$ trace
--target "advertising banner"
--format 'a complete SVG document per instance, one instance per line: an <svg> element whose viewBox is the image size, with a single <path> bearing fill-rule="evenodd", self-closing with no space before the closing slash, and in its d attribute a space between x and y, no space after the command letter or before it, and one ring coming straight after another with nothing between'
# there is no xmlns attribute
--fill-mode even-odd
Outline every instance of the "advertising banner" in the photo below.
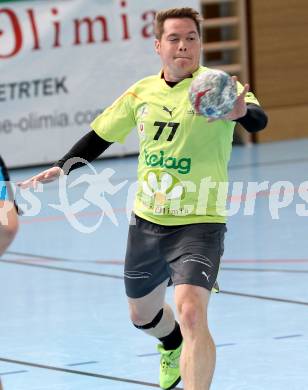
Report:
<svg viewBox="0 0 308 390"><path fill-rule="evenodd" d="M163 8L186 6L198 8L199 4L198 0L154 0L150 1L130 0L73 0L51 1L38 0L34 1L0 1L0 152L9 167L16 167L50 163L61 157L83 135L90 130L89 124L103 109L109 105L132 84L142 78L160 71L160 60L154 49L154 38L153 23L155 12ZM138 148L137 137L134 130L124 145L116 144L106 151L105 155L121 155L137 152Z"/></svg>

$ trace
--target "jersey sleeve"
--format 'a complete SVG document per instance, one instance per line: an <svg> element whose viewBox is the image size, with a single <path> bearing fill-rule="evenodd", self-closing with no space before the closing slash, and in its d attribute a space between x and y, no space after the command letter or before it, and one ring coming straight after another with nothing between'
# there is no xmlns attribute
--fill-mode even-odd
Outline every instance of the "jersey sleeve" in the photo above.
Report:
<svg viewBox="0 0 308 390"><path fill-rule="evenodd" d="M248 103L252 103L258 105L260 105L259 101L257 99L254 94L250 91L246 93L245 102ZM242 84L239 82L237 82L237 89L238 95L242 92L244 88Z"/></svg>
<svg viewBox="0 0 308 390"><path fill-rule="evenodd" d="M97 117L94 120L91 124L91 127L100 137L109 142L115 142L124 143L127 136L130 132L136 125L134 113L134 93L131 91L127 91L122 95L110 106L105 110Z"/></svg>

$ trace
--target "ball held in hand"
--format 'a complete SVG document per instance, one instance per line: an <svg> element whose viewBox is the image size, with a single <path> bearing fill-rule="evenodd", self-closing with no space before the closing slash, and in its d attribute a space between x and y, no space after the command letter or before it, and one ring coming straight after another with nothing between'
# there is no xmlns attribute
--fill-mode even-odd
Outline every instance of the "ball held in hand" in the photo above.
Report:
<svg viewBox="0 0 308 390"><path fill-rule="evenodd" d="M208 69L195 78L192 82L189 91L189 98L193 108L196 113L212 118L219 118L224 116L231 112L237 99L237 88L236 81L232 79L232 77L223 71L214 69Z"/></svg>

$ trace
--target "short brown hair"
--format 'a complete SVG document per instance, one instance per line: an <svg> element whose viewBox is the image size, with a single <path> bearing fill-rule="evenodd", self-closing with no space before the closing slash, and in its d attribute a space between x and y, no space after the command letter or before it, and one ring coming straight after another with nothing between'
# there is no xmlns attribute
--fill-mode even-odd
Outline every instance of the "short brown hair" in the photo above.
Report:
<svg viewBox="0 0 308 390"><path fill-rule="evenodd" d="M192 19L195 23L199 36L201 36L201 24L202 18L198 11L197 11L192 8L188 7L181 8L173 8L162 10L157 13L155 17L154 25L155 33L155 37L160 40L164 31L164 24L165 20L173 18L188 18Z"/></svg>

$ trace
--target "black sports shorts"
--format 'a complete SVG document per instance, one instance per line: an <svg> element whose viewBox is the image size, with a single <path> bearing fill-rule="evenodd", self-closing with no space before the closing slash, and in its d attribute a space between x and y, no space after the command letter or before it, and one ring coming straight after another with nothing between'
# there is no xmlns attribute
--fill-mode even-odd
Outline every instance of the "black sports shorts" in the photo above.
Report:
<svg viewBox="0 0 308 390"><path fill-rule="evenodd" d="M139 298L148 294L164 281L169 278L173 285L186 284L201 286L211 291L215 283L219 269L220 260L224 250L224 236L227 229L224 223L203 223L174 226L166 226L155 224L133 215L129 229L124 274L126 293L129 298Z"/></svg>
<svg viewBox="0 0 308 390"><path fill-rule="evenodd" d="M3 201L8 201L8 200L14 203L16 211L19 215L22 215L22 211L18 208L17 204L14 199L14 194L10 183L10 179L8 171L4 161L0 155L0 200Z"/></svg>
<svg viewBox="0 0 308 390"><path fill-rule="evenodd" d="M3 160L0 155L0 200L7 200L9 196L8 192L8 188L9 176L7 169Z"/></svg>

